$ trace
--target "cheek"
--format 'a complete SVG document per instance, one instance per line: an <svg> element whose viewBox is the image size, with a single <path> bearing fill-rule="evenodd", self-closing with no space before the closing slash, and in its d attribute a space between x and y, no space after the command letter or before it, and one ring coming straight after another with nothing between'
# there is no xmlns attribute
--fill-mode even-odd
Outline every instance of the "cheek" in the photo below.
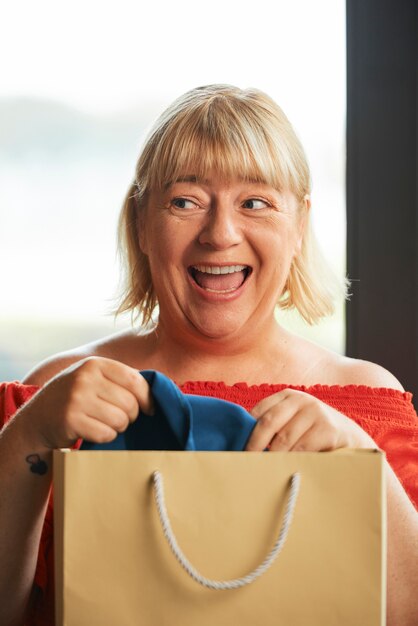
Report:
<svg viewBox="0 0 418 626"><path fill-rule="evenodd" d="M138 245L140 249L143 254L148 255L149 251L149 243L152 238L150 231L152 227L152 214L148 206L142 206L137 209L135 216L136 226L136 233Z"/></svg>
<svg viewBox="0 0 418 626"><path fill-rule="evenodd" d="M149 234L147 238L147 253L151 267L153 271L159 271L163 268L166 274L178 274L181 270L184 264L184 257L187 247L187 243L180 229L167 228L165 225L157 225Z"/></svg>
<svg viewBox="0 0 418 626"><path fill-rule="evenodd" d="M294 219L288 228L285 236L288 253L292 260L296 256L300 253L302 242L303 233L303 229L300 224L298 220Z"/></svg>
<svg viewBox="0 0 418 626"><path fill-rule="evenodd" d="M152 258L158 254L160 250L166 246L166 239L164 229L153 219L144 224L138 228L138 237L139 245L143 253L150 257L150 262L152 262Z"/></svg>
<svg viewBox="0 0 418 626"><path fill-rule="evenodd" d="M264 252L264 255L268 255L272 258L276 258L281 265L286 263L286 259L293 256L297 246L297 232L293 225L293 224L282 223L280 224L272 224L271 227L265 230L261 239Z"/></svg>

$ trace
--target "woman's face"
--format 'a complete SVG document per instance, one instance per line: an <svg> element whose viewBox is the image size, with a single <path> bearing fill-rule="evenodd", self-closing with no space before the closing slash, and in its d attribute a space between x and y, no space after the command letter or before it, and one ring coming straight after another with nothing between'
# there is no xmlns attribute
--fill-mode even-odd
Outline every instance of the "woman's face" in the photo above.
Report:
<svg viewBox="0 0 418 626"><path fill-rule="evenodd" d="M160 309L160 324L164 329L175 331L188 330L213 339L226 339L273 322L275 305L283 291L293 257L299 252L303 230L303 223L295 196L290 192L280 192L266 184L237 180L226 182L214 175L202 181L191 175L177 180L163 192L151 194L142 222L139 236L141 248L148 257L154 286Z"/></svg>

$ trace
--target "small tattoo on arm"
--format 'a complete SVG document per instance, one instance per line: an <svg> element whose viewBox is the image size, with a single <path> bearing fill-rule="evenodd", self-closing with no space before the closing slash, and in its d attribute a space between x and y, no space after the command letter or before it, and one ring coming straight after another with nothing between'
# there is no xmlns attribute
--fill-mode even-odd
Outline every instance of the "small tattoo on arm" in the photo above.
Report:
<svg viewBox="0 0 418 626"><path fill-rule="evenodd" d="M48 470L48 466L46 462L42 460L38 454L32 454L27 456L25 460L30 466L30 471L36 474L42 475L46 474Z"/></svg>

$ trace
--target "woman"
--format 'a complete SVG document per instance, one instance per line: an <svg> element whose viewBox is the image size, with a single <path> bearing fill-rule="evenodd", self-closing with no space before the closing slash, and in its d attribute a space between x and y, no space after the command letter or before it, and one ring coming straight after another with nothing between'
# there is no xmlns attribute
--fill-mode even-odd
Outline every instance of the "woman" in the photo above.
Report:
<svg viewBox="0 0 418 626"><path fill-rule="evenodd" d="M250 450L330 450L341 447L383 447L412 499L417 461L410 439L418 434L418 422L409 396L391 374L378 366L333 354L284 330L275 319L275 307L295 307L310 324L333 311L333 283L322 262L310 231L310 175L304 152L287 119L277 105L262 92L216 85L196 89L182 96L160 117L146 142L138 162L135 180L128 192L120 219L121 249L125 257L125 289L119 310L140 313L143 326L51 358L32 371L21 385L3 385L3 410L6 422L0 443L1 524L8 541L1 548L0 601L1 623L23 624L25 607L29 605L30 623L48 623L52 605L50 513L47 509L51 475L51 450L73 445L79 437L96 442L112 441L142 411L152 411L152 396L138 369L157 369L176 381L184 392L218 396L244 405L258 421L246 449ZM417 578L417 514L397 477L388 463L388 623L407 626L418 621Z"/></svg>

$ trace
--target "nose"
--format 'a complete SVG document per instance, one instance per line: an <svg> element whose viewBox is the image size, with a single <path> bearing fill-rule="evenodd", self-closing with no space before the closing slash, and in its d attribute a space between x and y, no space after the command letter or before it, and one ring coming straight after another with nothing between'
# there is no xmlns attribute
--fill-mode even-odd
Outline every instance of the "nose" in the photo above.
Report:
<svg viewBox="0 0 418 626"><path fill-rule="evenodd" d="M219 205L214 207L208 212L206 220L200 232L198 240L200 244L218 250L223 250L241 243L242 239L242 233L239 221L239 216L235 214L233 207Z"/></svg>

